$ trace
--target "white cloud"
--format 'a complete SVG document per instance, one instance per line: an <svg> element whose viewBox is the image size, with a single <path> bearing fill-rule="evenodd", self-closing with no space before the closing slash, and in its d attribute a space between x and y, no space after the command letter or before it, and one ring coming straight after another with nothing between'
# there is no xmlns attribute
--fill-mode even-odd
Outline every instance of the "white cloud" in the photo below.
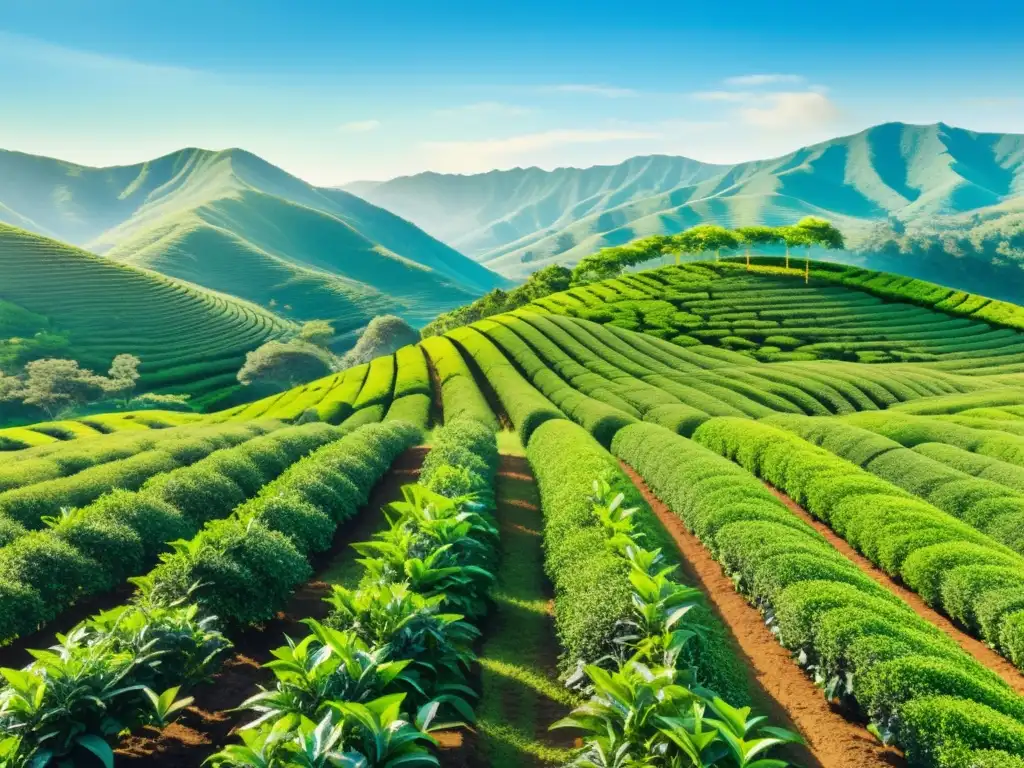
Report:
<svg viewBox="0 0 1024 768"><path fill-rule="evenodd" d="M379 120L373 119L354 121L342 124L339 128L342 132L351 133L363 133L372 131L378 128L381 124Z"/></svg>
<svg viewBox="0 0 1024 768"><path fill-rule="evenodd" d="M562 84L543 87L542 91L553 92L586 94L610 98L620 98L637 96L638 92L633 89L605 85L593 84Z"/></svg>
<svg viewBox="0 0 1024 768"><path fill-rule="evenodd" d="M526 107L494 101L484 101L460 106L435 110L436 115L444 117L479 117L502 116L519 116L529 114L534 110Z"/></svg>
<svg viewBox="0 0 1024 768"><path fill-rule="evenodd" d="M840 115L840 111L832 101L822 91L808 91L804 92L782 92L767 94L758 98L756 105L740 108L737 112L744 122L761 128L776 129L819 126L835 122Z"/></svg>
<svg viewBox="0 0 1024 768"><path fill-rule="evenodd" d="M789 74L776 74L751 74L732 77L728 78L724 81L726 85L737 87L754 87L777 84L791 84L804 82L804 77L799 75Z"/></svg>

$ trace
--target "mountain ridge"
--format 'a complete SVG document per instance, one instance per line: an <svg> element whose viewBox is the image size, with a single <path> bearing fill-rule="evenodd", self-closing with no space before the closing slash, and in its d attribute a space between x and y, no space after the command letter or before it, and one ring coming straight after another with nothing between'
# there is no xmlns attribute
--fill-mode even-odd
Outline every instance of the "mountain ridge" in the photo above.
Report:
<svg viewBox="0 0 1024 768"><path fill-rule="evenodd" d="M551 197L578 169L536 170L530 177L550 179L551 185L529 201L492 188L476 198L509 200L508 208L459 210L458 197L445 197L446 187L520 180L527 171L507 170L500 175L448 176L409 176L382 183L345 185L349 189L431 230L430 220L450 211L452 221L473 220L462 232L432 231L497 272L518 278L548 263L574 264L588 252L650 234L669 234L696 223L712 221L730 226L760 223L783 224L805 215L826 216L842 227L855 247L867 243L880 225L891 225L897 236L902 228L962 227L971 216L992 217L1018 214L1024 194L1024 135L969 131L940 123L922 125L887 123L812 145L778 157L723 166L675 156L655 155L630 158L617 166L594 166L610 180L618 173L628 177L630 169L646 168L646 183L607 188L596 201L591 194L565 199L552 212ZM664 159L686 163L693 175L685 184L653 184ZM517 230L509 223L526 224Z"/></svg>
<svg viewBox="0 0 1024 768"><path fill-rule="evenodd" d="M430 321L436 314L508 283L496 274L426 234L410 222L345 191L314 187L243 149L213 150L186 148L140 163L100 169L23 153L0 151L0 220L130 265L145 267L253 302L293 320L326 319L334 322L344 347L375 314L394 313L417 325Z"/></svg>

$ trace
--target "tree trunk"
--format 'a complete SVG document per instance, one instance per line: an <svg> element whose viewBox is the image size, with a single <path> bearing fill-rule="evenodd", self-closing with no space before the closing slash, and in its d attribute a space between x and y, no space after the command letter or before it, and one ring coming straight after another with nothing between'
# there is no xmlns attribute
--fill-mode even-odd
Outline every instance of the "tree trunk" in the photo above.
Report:
<svg viewBox="0 0 1024 768"><path fill-rule="evenodd" d="M805 284L809 284L809 272L810 252L810 248L808 248L806 253L805 266Z"/></svg>
<svg viewBox="0 0 1024 768"><path fill-rule="evenodd" d="M749 271L751 266L750 259L750 250L749 245L746 249L745 253L746 257L746 267L747 271Z"/></svg>
<svg viewBox="0 0 1024 768"><path fill-rule="evenodd" d="M680 265L680 253L681 252L677 251L674 253L675 259L675 263L677 266Z"/></svg>
<svg viewBox="0 0 1024 768"><path fill-rule="evenodd" d="M716 262L719 262L720 260L720 250L722 249L718 248L720 249L716 249Z"/></svg>
<svg viewBox="0 0 1024 768"><path fill-rule="evenodd" d="M788 243L786 244L785 261L785 265L786 269L790 269L790 247Z"/></svg>

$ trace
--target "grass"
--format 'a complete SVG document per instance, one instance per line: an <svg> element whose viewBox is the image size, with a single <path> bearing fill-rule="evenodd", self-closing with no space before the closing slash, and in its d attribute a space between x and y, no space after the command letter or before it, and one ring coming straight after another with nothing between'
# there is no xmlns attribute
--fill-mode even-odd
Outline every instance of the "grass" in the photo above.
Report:
<svg viewBox="0 0 1024 768"><path fill-rule="evenodd" d="M501 533L502 558L493 595L495 607L487 628L480 656L482 687L478 728L484 753L494 768L558 765L565 764L568 754L556 735L548 735L547 728L556 718L565 715L573 703L572 697L556 678L557 643L550 603L550 585L544 575L540 528L542 521L536 487L532 479L500 474L497 488L497 517ZM502 443L509 443L511 439L499 437L499 450L505 453Z"/></svg>

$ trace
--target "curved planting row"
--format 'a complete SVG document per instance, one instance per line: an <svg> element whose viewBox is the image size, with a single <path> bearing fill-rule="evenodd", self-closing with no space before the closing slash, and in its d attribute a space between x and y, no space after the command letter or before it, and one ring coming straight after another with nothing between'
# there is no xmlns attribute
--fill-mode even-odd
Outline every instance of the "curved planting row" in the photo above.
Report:
<svg viewBox="0 0 1024 768"><path fill-rule="evenodd" d="M451 421L461 417L470 418L494 430L498 429L498 421L461 354L450 339L442 336L435 336L423 340L420 345L427 355L437 380L445 420Z"/></svg>
<svg viewBox="0 0 1024 768"><path fill-rule="evenodd" d="M338 437L338 431L326 425L315 424L279 429L231 448L218 450L192 464L152 478L137 492L119 490L106 494L93 503L60 515L43 530L27 533L0 550L0 641L7 641L35 630L39 625L53 620L75 602L110 590L131 575L153 565L174 540L194 535L205 523L224 516L307 453Z"/></svg>
<svg viewBox="0 0 1024 768"><path fill-rule="evenodd" d="M759 606L781 641L825 689L828 696L845 699L870 720L876 733L904 748L910 765L949 768L987 768L1013 764L1024 755L1024 701L999 677L967 655L952 641L829 546L812 528L791 513L749 473L705 447L651 425L632 425L618 433L612 451L634 468L716 557L750 601ZM842 484L833 475L822 484Z"/></svg>
<svg viewBox="0 0 1024 768"><path fill-rule="evenodd" d="M539 483L544 517L545 568L555 587L555 618L564 651L563 664L570 673L569 684L576 687L588 680L592 688L588 701L555 726L585 731L579 765L602 765L610 754L624 762L656 754L666 761L694 760L703 765L723 764L728 755L742 764L747 752L762 756L773 746L798 737L749 718L750 710L735 708L750 701L743 666L733 653L719 623L704 605L700 591L677 583L671 575L678 562L662 528L611 456L584 429L565 421L549 421L537 428L526 451ZM686 717L693 713L706 718L704 726ZM772 760L766 764L783 766L788 763Z"/></svg>
<svg viewBox="0 0 1024 768"><path fill-rule="evenodd" d="M472 420L458 419L437 430L418 485L403 487L404 500L387 508L389 526L371 541L355 544L366 570L356 589L335 586L327 600L334 608L324 623L308 620L312 634L275 651L275 685L243 702L242 708L253 710L257 719L240 729L244 745L231 746L209 758L212 765L232 768L262 764L299 764L310 738L319 736L327 750L345 755L349 765L439 765L429 748L431 730L456 726L437 722L438 715L473 720L467 673L475 658L471 646L478 633L470 622L482 618L488 607L486 595L493 579L497 533L490 516L498 457L494 431Z"/></svg>
<svg viewBox="0 0 1024 768"><path fill-rule="evenodd" d="M14 458L23 455L41 456L48 449L59 449L62 442L84 438L93 438L125 429L157 429L188 424L203 419L201 414L153 410L129 412L110 415L102 418L98 416L38 423L22 427L11 427L0 429L0 451L7 452L6 458Z"/></svg>
<svg viewBox="0 0 1024 768"><path fill-rule="evenodd" d="M137 580L139 591L131 605L87 620L64 638L62 654L36 653L38 660L23 670L3 670L7 685L0 689L0 720L2 755L9 765L79 764L95 757L110 766L114 760L111 748L122 732L146 723L165 725L189 700L176 700L180 689L213 672L228 645L219 629L269 619L283 604L293 589L310 575L308 556L329 544L334 527L353 516L393 460L421 437L410 424L371 425L314 451L263 488L258 497L240 506L230 518L213 522L190 541L178 543L160 566Z"/></svg>
<svg viewBox="0 0 1024 768"><path fill-rule="evenodd" d="M74 475L88 468L125 458L155 447L166 441L203 434L210 428L204 425L188 425L166 429L129 432L106 436L75 422L68 422L89 430L91 436L78 440L73 439L15 452L3 457L4 462L0 469L0 493L41 482ZM215 434L215 430L209 430L210 435Z"/></svg>
<svg viewBox="0 0 1024 768"><path fill-rule="evenodd" d="M731 419L717 419L705 423L693 434L696 441L733 460L752 473L770 483L821 520L886 573L899 578L926 601L989 642L1018 666L1024 667L1024 614L1019 600L1024 591L1024 559L971 526L914 497L899 488L789 432L765 424Z"/></svg>
<svg viewBox="0 0 1024 768"><path fill-rule="evenodd" d="M235 445L277 427L277 422L202 426L172 435L161 441L121 440L129 448L138 445L142 450L126 454L123 450L106 453L112 460L96 463L68 476L46 479L0 493L0 545L5 545L27 531L43 527L47 518L61 515L63 510L85 506L113 489L136 490L153 477L199 460L219 449ZM24 463L36 467L38 463L25 461L10 467L15 470Z"/></svg>
<svg viewBox="0 0 1024 768"><path fill-rule="evenodd" d="M1019 553L1024 553L1024 492L952 467L930 455L949 456L948 451L964 453L969 457L976 456L957 448L937 443L920 444L912 450L879 434L835 420L793 416L769 417L766 422L793 432L943 510ZM1013 476L1024 479L1024 470L987 457L979 457L982 472L999 463ZM979 466L976 460L969 465Z"/></svg>
<svg viewBox="0 0 1024 768"><path fill-rule="evenodd" d="M557 408L520 374L495 345L482 334L473 328L465 327L450 332L448 336L459 344L473 360L493 389L503 408L515 426L523 445L527 444L534 429L547 420L565 418L564 414Z"/></svg>

